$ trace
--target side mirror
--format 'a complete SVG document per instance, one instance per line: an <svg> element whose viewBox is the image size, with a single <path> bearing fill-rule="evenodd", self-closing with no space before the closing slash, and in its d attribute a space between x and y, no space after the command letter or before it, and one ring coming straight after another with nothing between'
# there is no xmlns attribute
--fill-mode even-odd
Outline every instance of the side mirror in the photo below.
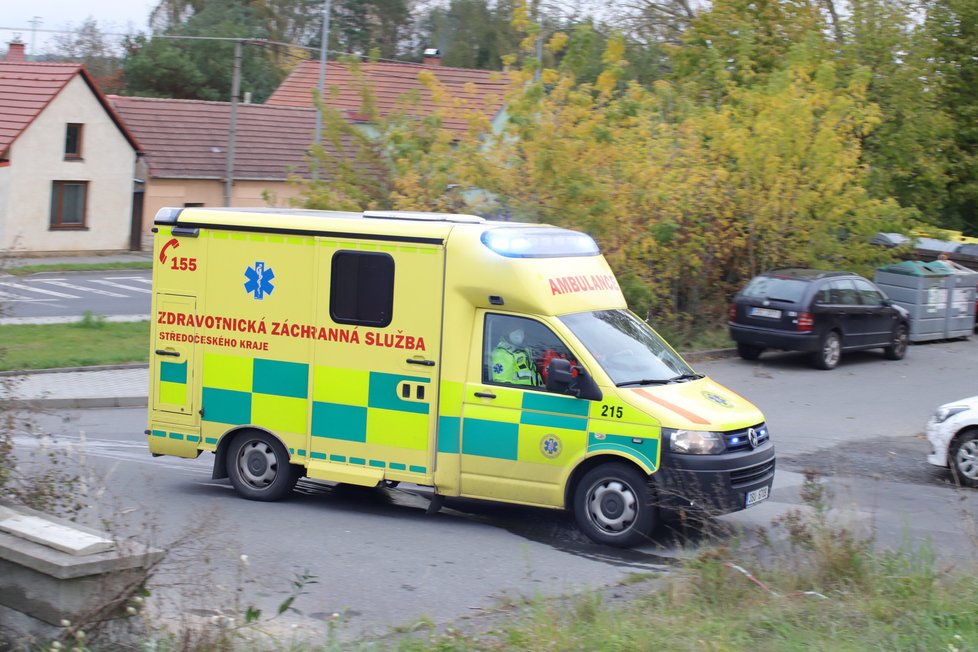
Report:
<svg viewBox="0 0 978 652"><path fill-rule="evenodd" d="M566 393L570 385L575 381L572 366L569 360L563 358L555 357L549 363L547 367L547 376L546 387L548 391L558 393Z"/></svg>
<svg viewBox="0 0 978 652"><path fill-rule="evenodd" d="M585 400L601 400L603 396L601 390L582 366L572 366L569 360L561 358L552 358L547 367L547 375L546 388L550 393L569 394ZM576 370L577 376L573 375Z"/></svg>

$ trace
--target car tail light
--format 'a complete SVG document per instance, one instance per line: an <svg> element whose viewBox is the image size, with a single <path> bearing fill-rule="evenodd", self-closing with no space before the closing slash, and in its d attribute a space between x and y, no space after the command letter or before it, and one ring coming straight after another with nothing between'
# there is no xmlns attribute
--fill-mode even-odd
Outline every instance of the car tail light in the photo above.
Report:
<svg viewBox="0 0 978 652"><path fill-rule="evenodd" d="M800 312L797 321L797 330L802 331L812 331L814 326L814 320L813 315L807 312Z"/></svg>
<svg viewBox="0 0 978 652"><path fill-rule="evenodd" d="M728 311L728 319L731 321L736 321L736 304L730 304Z"/></svg>

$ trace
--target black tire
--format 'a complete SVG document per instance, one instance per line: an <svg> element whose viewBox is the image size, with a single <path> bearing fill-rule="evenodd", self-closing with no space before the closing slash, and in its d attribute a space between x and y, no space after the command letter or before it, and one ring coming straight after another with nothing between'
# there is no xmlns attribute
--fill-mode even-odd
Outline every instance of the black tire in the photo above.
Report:
<svg viewBox="0 0 978 652"><path fill-rule="evenodd" d="M764 347L757 346L743 343L737 343L737 351L739 356L745 360L754 360L758 359L764 350Z"/></svg>
<svg viewBox="0 0 978 652"><path fill-rule="evenodd" d="M574 513L578 526L589 538L598 543L618 547L629 547L648 541L651 532L657 521L657 509L648 477L633 467L619 463L606 463L592 469L583 476L575 488L573 499Z"/></svg>
<svg viewBox="0 0 978 652"><path fill-rule="evenodd" d="M227 452L226 467L232 485L237 493L245 499L260 501L277 501L290 494L301 475L301 469L290 464L288 453L279 440L265 432L257 431L247 431L237 434L231 443Z"/></svg>
<svg viewBox="0 0 978 652"><path fill-rule="evenodd" d="M952 476L957 484L978 489L978 429L970 429L959 434L951 444L948 455L948 461Z"/></svg>
<svg viewBox="0 0 978 652"><path fill-rule="evenodd" d="M819 369L828 370L834 369L838 364L841 358L841 354L842 346L841 337L837 331L831 330L826 333L821 340L818 348L812 355L812 362L813 366Z"/></svg>
<svg viewBox="0 0 978 652"><path fill-rule="evenodd" d="M900 323L897 326L892 339L890 345L884 348L884 355L887 359L894 360L900 360L905 357L909 342L908 329L906 324Z"/></svg>

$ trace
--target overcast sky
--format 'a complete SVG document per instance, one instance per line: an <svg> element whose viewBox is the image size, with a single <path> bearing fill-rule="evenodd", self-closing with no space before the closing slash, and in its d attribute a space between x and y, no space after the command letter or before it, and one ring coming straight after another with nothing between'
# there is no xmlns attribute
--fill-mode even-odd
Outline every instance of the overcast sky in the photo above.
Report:
<svg viewBox="0 0 978 652"><path fill-rule="evenodd" d="M51 34L43 30L59 30L77 28L89 17L94 18L102 32L121 33L147 31L148 16L153 7L157 4L155 0L0 0L0 57L5 55L8 44L16 34L26 43L30 54L32 41L37 54L43 53ZM40 19L37 32L33 34L31 22L36 17Z"/></svg>

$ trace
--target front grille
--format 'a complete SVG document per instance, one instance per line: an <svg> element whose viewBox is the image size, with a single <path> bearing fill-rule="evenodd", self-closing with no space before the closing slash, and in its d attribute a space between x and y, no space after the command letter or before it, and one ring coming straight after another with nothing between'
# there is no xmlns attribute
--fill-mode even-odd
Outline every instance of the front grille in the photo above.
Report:
<svg viewBox="0 0 978 652"><path fill-rule="evenodd" d="M775 460L773 459L761 464L731 472L730 476L732 486L735 488L748 485L767 478L774 473L775 465Z"/></svg>
<svg viewBox="0 0 978 652"><path fill-rule="evenodd" d="M749 441L748 432L749 428L745 428L738 430L724 433L726 448L726 452L748 451L753 449ZM753 427L757 435L758 442L758 446L768 441L769 435L765 422Z"/></svg>

